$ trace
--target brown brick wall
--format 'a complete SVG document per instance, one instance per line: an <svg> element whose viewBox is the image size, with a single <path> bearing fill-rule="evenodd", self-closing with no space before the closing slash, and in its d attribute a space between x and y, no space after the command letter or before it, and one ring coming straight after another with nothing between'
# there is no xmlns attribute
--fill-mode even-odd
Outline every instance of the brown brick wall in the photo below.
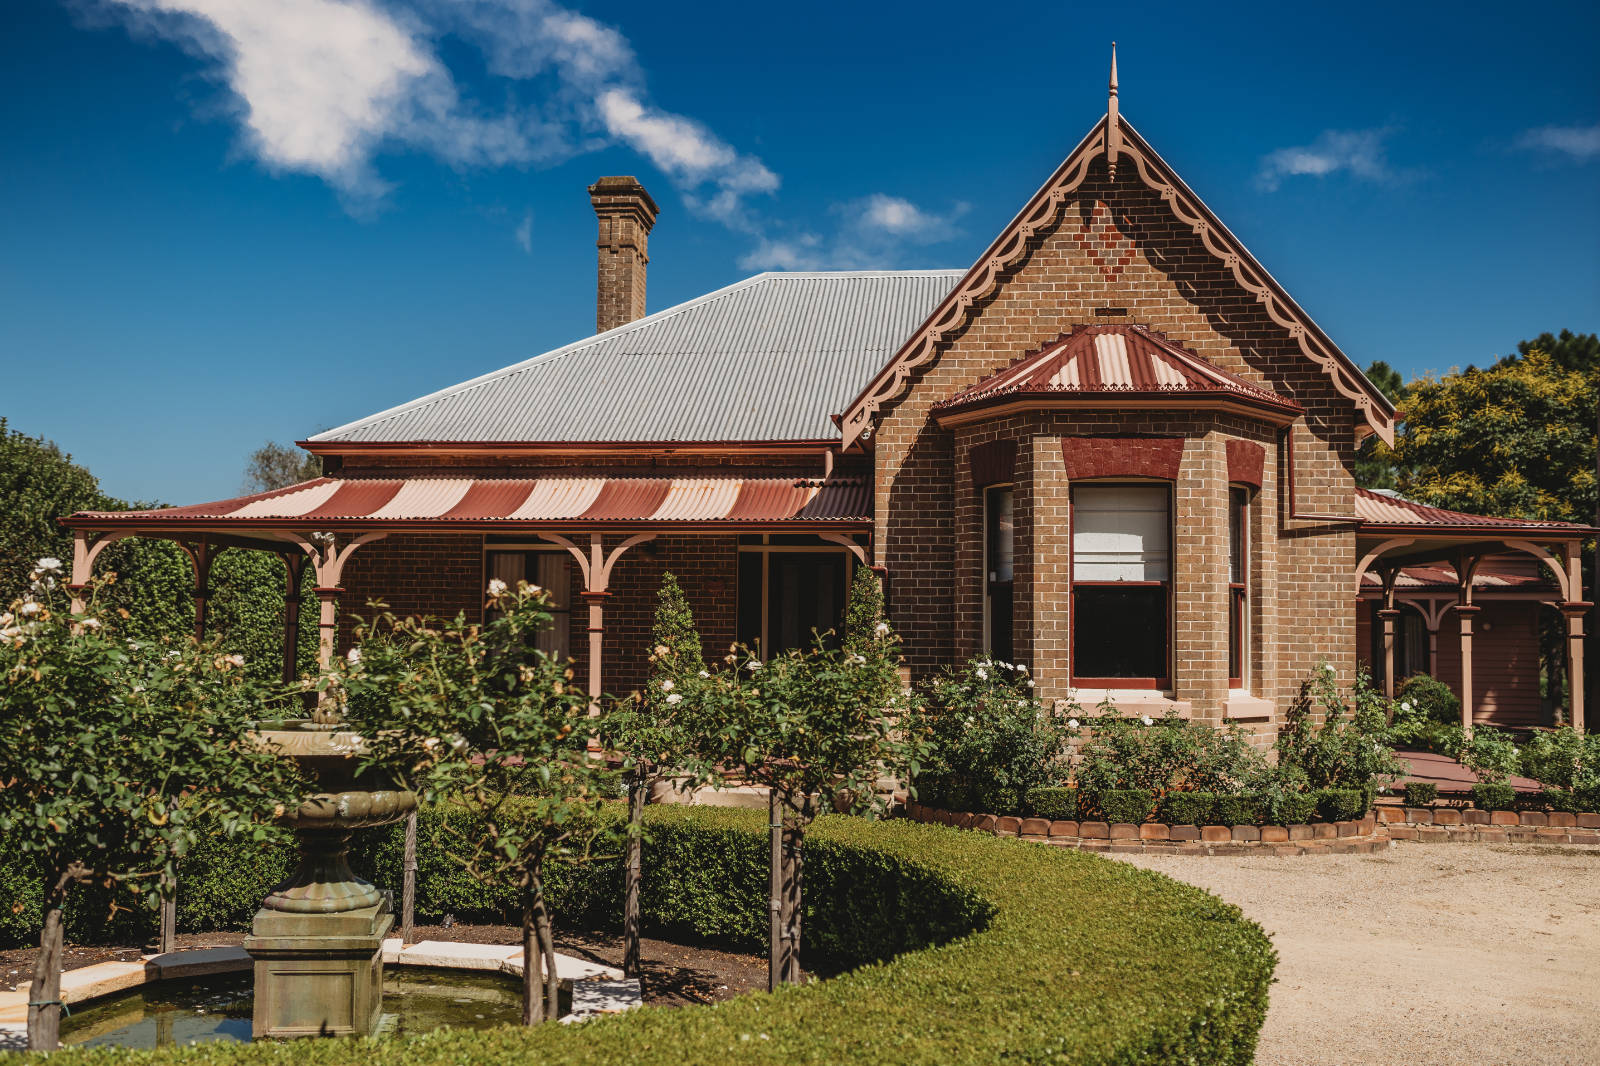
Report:
<svg viewBox="0 0 1600 1066"><path fill-rule="evenodd" d="M1040 231L965 327L944 342L936 359L915 371L909 392L883 410L873 437L878 561L888 567L895 592L895 612L914 672L923 674L976 649L981 629L981 506L972 493L966 450L1017 431L1000 423L941 430L929 417L930 406L1075 327L1093 322L1128 321L1149 326L1233 373L1295 399L1307 409L1293 438L1298 512L1328 516L1351 514L1354 407L1300 351L1297 344L1153 193L1135 181L1106 182L1101 168L1053 227ZM1060 419L1049 431L1054 436L1178 432L1191 436L1183 457L1177 510L1177 696L1196 700L1196 715L1215 716L1226 684L1226 437L1263 444L1262 488L1251 507L1252 691L1274 700L1280 712L1298 682L1325 656L1345 680L1354 674L1354 619L1349 586L1355 542L1348 522L1291 519L1289 502L1279 495L1277 435L1262 425L1219 418L1202 427L1195 417L1106 412ZM1066 483L1060 448L1038 435L1017 442L1017 656L1041 674L1056 672L1066 655L1068 581L1063 552L1052 550L1066 534ZM1083 241L1088 221L1103 200L1133 252L1121 270L1095 264ZM1126 314L1096 315L1108 307Z"/></svg>

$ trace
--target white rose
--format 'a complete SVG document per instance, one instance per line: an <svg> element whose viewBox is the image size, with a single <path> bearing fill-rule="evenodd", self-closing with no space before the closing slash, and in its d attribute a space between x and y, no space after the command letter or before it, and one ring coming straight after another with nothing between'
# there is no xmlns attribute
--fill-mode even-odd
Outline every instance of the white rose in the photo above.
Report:
<svg viewBox="0 0 1600 1066"><path fill-rule="evenodd" d="M1402 710L1409 712L1413 708L1409 701L1401 701L1400 706Z"/></svg>
<svg viewBox="0 0 1600 1066"><path fill-rule="evenodd" d="M1033 679L1028 679L1025 683L1027 687L1031 689L1035 687L1035 683Z"/></svg>
<svg viewBox="0 0 1600 1066"><path fill-rule="evenodd" d="M488 594L491 596L499 596L505 594L508 590L508 586L506 582L500 579L496 578L490 580L487 587Z"/></svg>
<svg viewBox="0 0 1600 1066"><path fill-rule="evenodd" d="M102 624L99 619L90 617L83 620L81 624L87 629L94 630L99 629Z"/></svg>
<svg viewBox="0 0 1600 1066"><path fill-rule="evenodd" d="M1017 664L1015 668L1018 672L1025 674L1028 672L1027 666L1023 664Z"/></svg>
<svg viewBox="0 0 1600 1066"><path fill-rule="evenodd" d="M54 557L47 557L39 558L36 564L36 570L42 573L59 572L62 568L62 564L61 560Z"/></svg>
<svg viewBox="0 0 1600 1066"><path fill-rule="evenodd" d="M762 665L758 660L751 660L747 665L747 669L752 673L756 673L761 669Z"/></svg>
<svg viewBox="0 0 1600 1066"><path fill-rule="evenodd" d="M9 612L0 613L0 627L10 626L14 620L13 614Z"/></svg>
<svg viewBox="0 0 1600 1066"><path fill-rule="evenodd" d="M1071 718L1067 723L1069 727L1075 729L1079 728L1080 724L1076 718Z"/></svg>
<svg viewBox="0 0 1600 1066"><path fill-rule="evenodd" d="M352 647L347 653L347 661L351 663L356 663L360 662L362 658L362 654L360 649L356 647Z"/></svg>
<svg viewBox="0 0 1600 1066"><path fill-rule="evenodd" d="M681 701L682 697L679 693L671 693L666 697L666 702L670 705L674 705Z"/></svg>
<svg viewBox="0 0 1600 1066"><path fill-rule="evenodd" d="M710 677L709 672L703 669L699 671L697 676L701 679L707 679Z"/></svg>
<svg viewBox="0 0 1600 1066"><path fill-rule="evenodd" d="M669 678L662 680L660 688L665 692L671 692L675 687L675 682Z"/></svg>
<svg viewBox="0 0 1600 1066"><path fill-rule="evenodd" d="M889 633L890 627L886 622L880 621L874 628L875 634L879 637L885 636Z"/></svg>
<svg viewBox="0 0 1600 1066"><path fill-rule="evenodd" d="M245 658L239 654L231 654L224 657L225 661L234 667L241 668L245 667Z"/></svg>
<svg viewBox="0 0 1600 1066"><path fill-rule="evenodd" d="M38 614L42 609L42 605L35 601L28 601L19 606L18 613L25 617L31 617Z"/></svg>
<svg viewBox="0 0 1600 1066"><path fill-rule="evenodd" d="M980 680L987 680L988 676L987 672L984 669L980 668L975 671L976 677Z"/></svg>
<svg viewBox="0 0 1600 1066"><path fill-rule="evenodd" d="M1143 725L1148 726L1153 725L1153 719L1147 715L1140 718Z"/></svg>

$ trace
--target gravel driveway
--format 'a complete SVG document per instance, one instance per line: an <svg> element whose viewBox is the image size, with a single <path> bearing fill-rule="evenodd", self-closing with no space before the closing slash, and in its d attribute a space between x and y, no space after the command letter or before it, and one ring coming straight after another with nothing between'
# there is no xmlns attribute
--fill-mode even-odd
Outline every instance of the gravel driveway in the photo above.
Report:
<svg viewBox="0 0 1600 1066"><path fill-rule="evenodd" d="M1270 934L1280 957L1256 1062L1261 1066L1467 1066L1600 1063L1600 850L1529 845L1400 844L1380 855L1207 857L1146 854L1116 857L1200 886L1241 907Z"/></svg>

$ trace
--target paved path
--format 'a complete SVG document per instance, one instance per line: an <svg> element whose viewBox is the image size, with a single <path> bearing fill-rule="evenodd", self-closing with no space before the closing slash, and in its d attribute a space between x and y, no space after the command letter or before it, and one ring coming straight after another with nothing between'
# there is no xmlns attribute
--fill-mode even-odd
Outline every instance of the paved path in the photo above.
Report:
<svg viewBox="0 0 1600 1066"><path fill-rule="evenodd" d="M1505 845L1397 843L1391 852L1368 856L1220 857L1132 854L1117 858L1199 885L1236 904L1272 935L1280 960L1257 1059L1258 1066L1539 1066L1600 1064L1600 849Z"/></svg>

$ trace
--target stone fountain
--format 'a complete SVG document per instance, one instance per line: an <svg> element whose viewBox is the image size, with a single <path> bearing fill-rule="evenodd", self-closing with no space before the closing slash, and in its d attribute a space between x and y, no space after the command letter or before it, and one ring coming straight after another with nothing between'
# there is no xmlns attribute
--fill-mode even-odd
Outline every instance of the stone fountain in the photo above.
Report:
<svg viewBox="0 0 1600 1066"><path fill-rule="evenodd" d="M300 852L298 868L267 896L243 945L253 960L255 993L252 1026L253 1038L354 1035L373 1033L379 1021L383 971L382 942L395 921L387 901L377 888L356 876L348 865L347 850L351 830L398 822L418 806L415 792L383 788L380 783L358 778L356 767L362 739L332 723L296 720L259 723L256 736L299 764L319 789L284 819L294 827Z"/></svg>

